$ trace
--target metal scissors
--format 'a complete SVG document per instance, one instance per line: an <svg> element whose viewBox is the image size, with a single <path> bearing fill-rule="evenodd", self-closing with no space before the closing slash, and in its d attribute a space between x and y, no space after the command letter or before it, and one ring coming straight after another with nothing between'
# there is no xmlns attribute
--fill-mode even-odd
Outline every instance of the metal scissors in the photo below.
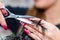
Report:
<svg viewBox="0 0 60 40"><path fill-rule="evenodd" d="M4 18L14 18L20 21L24 22L28 24L31 24L31 22L25 18L35 18L33 16L23 15L16 15L12 13L6 8L4 8L8 11L9 15L6 17Z"/></svg>

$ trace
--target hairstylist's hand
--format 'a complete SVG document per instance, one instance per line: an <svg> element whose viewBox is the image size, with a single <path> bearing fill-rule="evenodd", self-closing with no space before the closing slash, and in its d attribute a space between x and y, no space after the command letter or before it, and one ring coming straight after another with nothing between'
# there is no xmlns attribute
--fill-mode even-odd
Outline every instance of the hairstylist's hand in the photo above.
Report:
<svg viewBox="0 0 60 40"><path fill-rule="evenodd" d="M60 30L55 26L52 24L45 21L37 18L34 18L29 20L36 20L37 21L41 20L40 22L40 25L42 25L42 27L41 26L37 25L37 28L35 24L33 27L32 25L28 25L24 23L23 25L24 25L25 28L24 31L28 36L32 37L34 40L60 40ZM43 29L42 28L43 27ZM44 30L43 30L44 29Z"/></svg>
<svg viewBox="0 0 60 40"><path fill-rule="evenodd" d="M0 9L0 23L2 27L6 30L7 30L7 25L5 21L5 19L2 12L1 11ZM0 4L0 8L3 8L4 5L1 1ZM4 15L5 15L5 14L4 13Z"/></svg>

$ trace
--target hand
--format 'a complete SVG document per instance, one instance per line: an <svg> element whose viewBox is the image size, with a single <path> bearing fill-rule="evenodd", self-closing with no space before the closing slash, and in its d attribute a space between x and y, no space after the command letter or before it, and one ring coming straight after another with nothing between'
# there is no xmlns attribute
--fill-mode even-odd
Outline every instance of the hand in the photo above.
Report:
<svg viewBox="0 0 60 40"><path fill-rule="evenodd" d="M0 23L2 27L6 30L7 30L7 23L6 25L5 19L2 12L1 11L0 9ZM0 8L3 8L4 5L1 1L0 4ZM6 12L6 11L5 10L5 12ZM4 15L5 15L5 14L4 13Z"/></svg>
<svg viewBox="0 0 60 40"><path fill-rule="evenodd" d="M45 21L38 18L32 18L29 20L33 20L37 21L41 20L40 23L40 25L35 26L37 25L32 26L34 25L30 25L23 23L24 25L24 29L25 27L24 31L27 35L31 37L35 40L60 40L60 30L54 25Z"/></svg>

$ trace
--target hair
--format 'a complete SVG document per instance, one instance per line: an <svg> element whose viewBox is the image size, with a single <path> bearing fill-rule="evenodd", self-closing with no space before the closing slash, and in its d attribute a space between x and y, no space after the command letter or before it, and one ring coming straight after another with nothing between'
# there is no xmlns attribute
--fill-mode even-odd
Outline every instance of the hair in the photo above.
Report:
<svg viewBox="0 0 60 40"><path fill-rule="evenodd" d="M42 9L39 9L34 6L35 7L30 8L27 13L27 15L33 16L43 19L45 19L45 16L43 12L46 10Z"/></svg>
<svg viewBox="0 0 60 40"><path fill-rule="evenodd" d="M25 34L23 30L24 30L24 28L21 24L20 21L14 18L7 18L5 19L9 29L11 30L13 34L15 34L14 38L13 36L12 38L10 34L10 36L7 36L7 40L33 40L33 39ZM17 30L20 29L19 31ZM17 34L17 32L18 32L18 33Z"/></svg>

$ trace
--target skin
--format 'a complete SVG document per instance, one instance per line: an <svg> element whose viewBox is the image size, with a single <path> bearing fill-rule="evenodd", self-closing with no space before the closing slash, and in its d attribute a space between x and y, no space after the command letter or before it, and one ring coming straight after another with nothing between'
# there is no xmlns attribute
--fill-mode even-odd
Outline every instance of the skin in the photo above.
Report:
<svg viewBox="0 0 60 40"><path fill-rule="evenodd" d="M36 7L40 9L40 8L46 9L44 13L46 17L46 21L43 20L41 21L41 25L43 25L47 30L45 30L44 35L43 34L40 34L44 32L41 32L42 31L40 27L38 30L37 28L33 28L33 27L36 27L36 26L31 27L31 26L26 24L24 26L26 28L24 31L25 31L26 34L28 34L28 36L32 37L34 40L41 40L42 39L42 40L60 40L60 30L55 25L60 24L60 11L59 10L60 10L60 0L34 0L35 4ZM41 20L40 18L32 18L30 20L36 20L36 21L40 19ZM38 32L38 31L40 31ZM40 26L41 27L41 26ZM37 29L37 30L36 29ZM32 33L31 33L32 32ZM41 32L41 33L40 32Z"/></svg>
<svg viewBox="0 0 60 40"><path fill-rule="evenodd" d="M60 10L59 12L60 8L60 0L34 0L35 4L36 7L40 9L41 8L46 9L44 13L46 17L46 21L47 21L55 25L60 23ZM47 3L47 1L48 1L48 2Z"/></svg>
<svg viewBox="0 0 60 40"><path fill-rule="evenodd" d="M45 8L45 9L51 6L56 3L57 0L34 0L35 4L36 7L39 8Z"/></svg>
<svg viewBox="0 0 60 40"><path fill-rule="evenodd" d="M37 28L36 26L31 27L31 26L26 24L24 26L25 27L25 30L24 30L26 34L28 34L28 36L32 37L33 39L35 39L35 40L41 40L42 39L42 40L60 40L60 30L55 25L60 23L60 21L59 22L60 18L59 17L60 17L59 13L60 14L60 11L59 10L60 10L60 0L37 0L38 1L34 0L35 1L35 5L37 8L43 8L47 10L44 13L46 17L46 21L43 20L41 21L41 25L43 25L47 30L45 30L44 35L40 33L43 33L40 27L39 30ZM1 25L3 24L6 25L6 22L5 22L4 16L2 14L0 10L0 15L1 15L0 20L1 20L0 23ZM29 20L36 20L37 21L37 20L41 20L40 18L37 19L37 18L34 18ZM33 27L36 27L36 28L33 28ZM46 21L48 21L47 23ZM49 1L47 2L47 1ZM55 24L53 25L53 24ZM38 32L38 31L40 31ZM33 32L31 33L31 32ZM1 6L0 6L1 7ZM50 22L50 23L49 23ZM37 29L37 30L36 30ZM32 31L31 30L32 30Z"/></svg>
<svg viewBox="0 0 60 40"><path fill-rule="evenodd" d="M5 19L2 12L1 11L0 9L0 23L2 27L6 30L7 30L7 25L5 21ZM4 5L1 1L0 3L0 8L3 8L4 6Z"/></svg>
<svg viewBox="0 0 60 40"><path fill-rule="evenodd" d="M40 23L45 29L45 31L42 31L40 27L42 26L37 26L37 27L33 24L35 26L31 26L27 24L23 23L25 28L24 30L27 35L31 37L35 40L60 40L60 30L54 25L50 23L40 19L41 20L41 23ZM40 18L30 18L30 20L35 20L38 21L39 19ZM31 22L32 21L30 21L30 22ZM42 34L43 33L45 34Z"/></svg>

